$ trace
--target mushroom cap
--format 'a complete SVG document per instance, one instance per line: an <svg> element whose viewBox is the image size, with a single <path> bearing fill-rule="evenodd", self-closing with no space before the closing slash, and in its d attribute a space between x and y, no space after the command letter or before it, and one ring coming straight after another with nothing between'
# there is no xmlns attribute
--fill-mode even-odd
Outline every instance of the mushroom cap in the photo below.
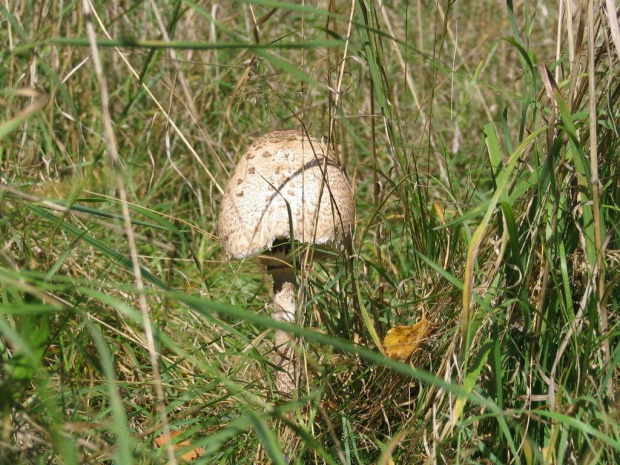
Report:
<svg viewBox="0 0 620 465"><path fill-rule="evenodd" d="M355 221L355 208L351 187L340 165L332 152L326 145L298 130L272 132L255 140L236 166L227 184L221 205L218 226L218 232L222 247L227 257L240 259L272 247L275 242L294 240L301 243L323 245L340 252L351 238Z"/></svg>

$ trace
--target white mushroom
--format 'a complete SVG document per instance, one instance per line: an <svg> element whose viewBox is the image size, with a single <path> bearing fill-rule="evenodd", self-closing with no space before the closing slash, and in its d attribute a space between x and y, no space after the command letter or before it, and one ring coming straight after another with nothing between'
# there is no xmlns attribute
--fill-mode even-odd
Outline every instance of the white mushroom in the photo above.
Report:
<svg viewBox="0 0 620 465"><path fill-rule="evenodd" d="M222 202L218 224L218 232L223 249L228 259L241 259L262 252L260 258L274 280L274 318L290 322L295 320L295 271L292 262L300 263L303 255L292 252L300 249L300 244L324 247L341 253L349 246L355 223L355 208L350 185L340 165L328 146L298 130L272 132L257 139L248 149L235 168L227 184ZM280 371L275 377L280 392L290 393L294 387L295 379L288 334L277 331L275 337Z"/></svg>

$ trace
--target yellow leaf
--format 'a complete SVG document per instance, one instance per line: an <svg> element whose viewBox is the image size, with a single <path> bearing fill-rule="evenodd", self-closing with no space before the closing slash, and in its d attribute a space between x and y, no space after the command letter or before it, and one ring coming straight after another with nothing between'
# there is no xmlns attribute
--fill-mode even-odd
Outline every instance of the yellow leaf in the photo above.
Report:
<svg viewBox="0 0 620 465"><path fill-rule="evenodd" d="M429 322L424 316L420 321L413 325L409 326L396 326L390 329L386 335L383 342L387 355L391 358L403 361L407 360L411 355L419 346L421 342L429 336L430 333Z"/></svg>

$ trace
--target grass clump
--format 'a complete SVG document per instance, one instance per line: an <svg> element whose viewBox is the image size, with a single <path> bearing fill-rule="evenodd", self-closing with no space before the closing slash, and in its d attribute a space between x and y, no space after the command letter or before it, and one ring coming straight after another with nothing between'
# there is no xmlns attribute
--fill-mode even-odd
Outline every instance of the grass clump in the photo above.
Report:
<svg viewBox="0 0 620 465"><path fill-rule="evenodd" d="M503 5L410 2L294 3L261 1L210 3L186 1L45 3L36 8L22 0L0 8L0 215L0 410L2 414L0 456L8 463L173 463L191 459L202 463L616 463L620 452L618 417L620 218L619 97L617 13L595 4L546 6L525 1ZM225 263L214 231L223 186L237 159L254 138L268 130L302 127L329 140L355 186L357 225L353 256L306 270L302 284L307 295L296 327L269 319L269 284L257 262ZM286 329L298 337L297 350L303 373L296 396L286 399L274 392L274 355L269 341L273 329ZM383 356L382 340L390 328L424 319L430 323L421 348L403 363ZM174 446L157 447L153 441L172 434Z"/></svg>

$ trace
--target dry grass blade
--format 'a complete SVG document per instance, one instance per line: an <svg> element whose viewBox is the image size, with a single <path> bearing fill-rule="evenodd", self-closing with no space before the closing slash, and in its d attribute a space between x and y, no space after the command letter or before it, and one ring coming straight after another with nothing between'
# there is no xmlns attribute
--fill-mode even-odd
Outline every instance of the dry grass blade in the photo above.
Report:
<svg viewBox="0 0 620 465"><path fill-rule="evenodd" d="M121 206L133 269L134 278L143 319L143 323L153 376L158 409L163 427L163 433L166 438L170 438L170 429L167 418L167 410L165 396L162 384L159 365L159 354L155 346L155 342L149 307L145 294L145 289L141 269L128 202L121 160L119 154L115 135L110 114L108 88L96 42L96 37L91 18L93 9L90 0L83 0L83 7L86 20L86 31L90 41L94 67L99 83L107 148L119 193ZM173 448L167 447L168 459L172 465L177 463Z"/></svg>
<svg viewBox="0 0 620 465"><path fill-rule="evenodd" d="M589 134L590 150L589 154L592 194L595 247L597 251L596 261L593 265L592 275L597 281L596 286L601 304L605 291L605 268L604 263L605 247L603 243L602 224L600 200L602 184L599 178L597 124L597 113L596 102L595 98L589 98ZM595 49L596 35L594 11L594 0L589 0L587 13L588 29L588 92L590 96L596 95L596 84ZM605 365L609 367L611 360L610 344L607 337L608 333L608 310L606 306L599 306L598 310L599 318L599 329L604 338L602 346L602 357ZM606 386L607 394L612 400L615 396L613 384L610 379ZM618 34L618 24L616 20L615 25L615 33ZM614 27L610 25L613 38L614 32ZM620 45L620 41L615 42L616 48Z"/></svg>
<svg viewBox="0 0 620 465"><path fill-rule="evenodd" d="M31 102L28 106L14 115L14 116L0 124L0 140L4 139L20 125L30 117L44 108L49 99L49 95L37 89L19 89L13 92L18 97L30 98ZM1 101L0 99L0 105L6 102Z"/></svg>
<svg viewBox="0 0 620 465"><path fill-rule="evenodd" d="M618 60L620 60L620 29L618 21L618 9L615 0L605 0L606 11L607 15L608 23L613 44L615 48Z"/></svg>

